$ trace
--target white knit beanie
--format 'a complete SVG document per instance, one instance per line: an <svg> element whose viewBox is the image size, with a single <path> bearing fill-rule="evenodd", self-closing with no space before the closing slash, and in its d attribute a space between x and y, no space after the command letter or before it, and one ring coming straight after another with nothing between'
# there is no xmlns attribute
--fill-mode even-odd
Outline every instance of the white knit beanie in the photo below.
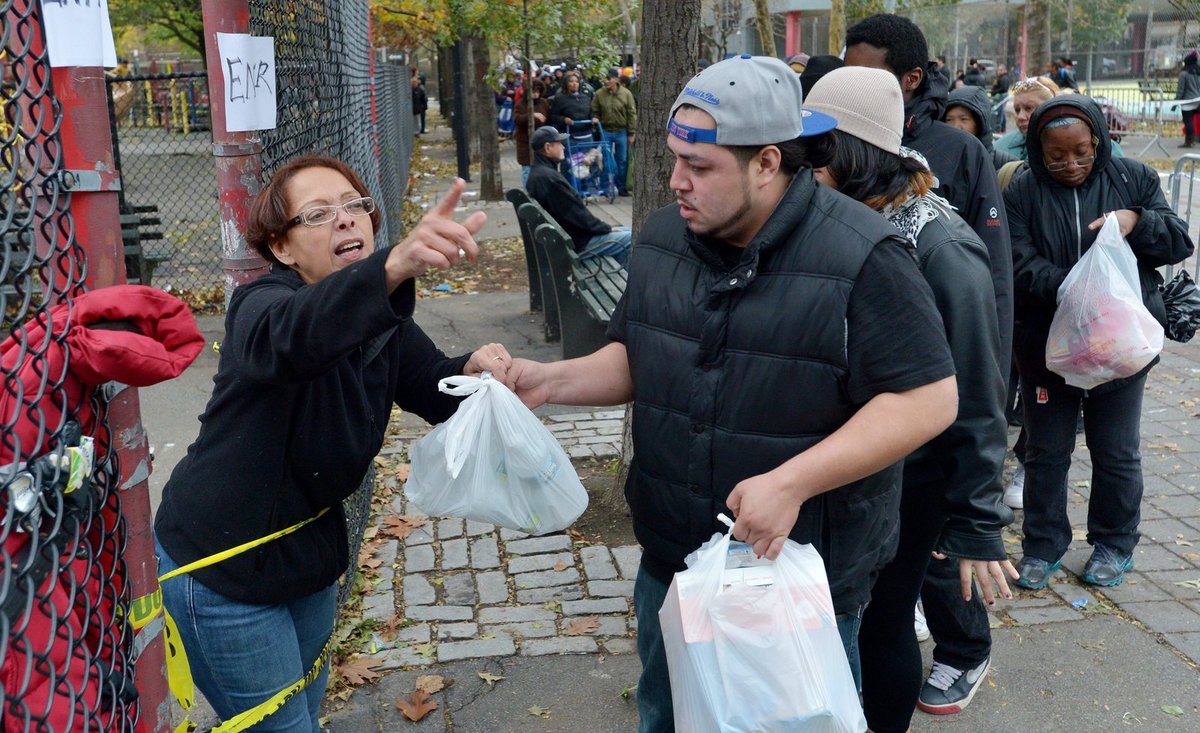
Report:
<svg viewBox="0 0 1200 733"><path fill-rule="evenodd" d="M804 101L804 107L833 116L838 121L837 129L891 153L899 155L904 121L904 102L899 83L892 74L884 70L866 67L846 66L828 72L812 87Z"/></svg>

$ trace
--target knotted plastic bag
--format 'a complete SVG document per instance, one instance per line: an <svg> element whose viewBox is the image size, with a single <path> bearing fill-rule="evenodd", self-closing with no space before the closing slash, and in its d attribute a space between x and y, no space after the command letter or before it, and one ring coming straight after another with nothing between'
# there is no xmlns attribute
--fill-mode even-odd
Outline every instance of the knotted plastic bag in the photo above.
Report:
<svg viewBox="0 0 1200 733"><path fill-rule="evenodd" d="M409 451L411 470L404 489L410 501L421 511L431 516L455 516L498 525L536 535L564 530L587 508L588 496L564 450L537 417L509 389L486 372L481 377L455 376L439 380L439 391L456 396L468 395L451 418L412 445Z"/></svg>
<svg viewBox="0 0 1200 733"><path fill-rule="evenodd" d="M1161 289L1167 316L1166 336L1174 341L1185 343L1191 339L1200 325L1200 292L1187 270L1182 269Z"/></svg>
<svg viewBox="0 0 1200 733"><path fill-rule="evenodd" d="M775 562L755 558L751 548L719 532L686 559L688 569L675 575L659 615L669 669L676 729L693 733L863 733L866 724L838 630L823 562L815 548L788 540Z"/></svg>
<svg viewBox="0 0 1200 733"><path fill-rule="evenodd" d="M1149 364L1162 351L1164 330L1144 305L1141 297L1136 258L1120 233L1116 217L1109 215L1094 243L1072 268L1058 291L1058 307L1050 327L1046 348L1046 365L1049 370L1062 376L1067 384L1082 389L1089 389L1113 380L1134 375Z"/></svg>

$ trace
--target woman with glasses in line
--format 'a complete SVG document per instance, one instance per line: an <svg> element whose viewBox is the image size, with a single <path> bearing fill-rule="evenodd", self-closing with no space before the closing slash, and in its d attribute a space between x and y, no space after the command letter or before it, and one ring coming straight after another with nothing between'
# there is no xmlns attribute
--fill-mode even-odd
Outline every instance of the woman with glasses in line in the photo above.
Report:
<svg viewBox="0 0 1200 733"><path fill-rule="evenodd" d="M348 568L348 537L341 502L356 490L382 445L393 403L432 422L446 420L459 402L437 391L439 378L492 371L502 379L512 361L504 346L489 344L471 354L447 358L412 320L415 300L414 278L432 268L449 268L478 254L474 236L487 217L480 211L458 224L452 214L465 185L458 179L441 202L397 246L376 246L375 233L382 216L359 176L342 160L310 153L283 165L252 204L246 241L273 266L268 275L237 288L230 301L212 396L201 418L201 432L167 482L155 522L156 549L162 574L287 529L290 533L162 582L163 604L177 623L195 682L223 720L256 707L307 675L314 681L252 729L256 731L319 731L318 715L329 668L322 653L334 627L338 578Z"/></svg>
<svg viewBox="0 0 1200 733"><path fill-rule="evenodd" d="M1046 346L1050 324L1057 309L1057 291L1072 267L1094 242L1107 212L1114 215L1137 260L1143 302L1156 319L1165 324L1165 308L1158 287L1163 281L1156 268L1182 261L1194 251L1186 226L1165 201L1156 172L1138 161L1113 157L1109 131L1099 106L1088 97L1073 94L1054 98L1038 107L1028 119L1027 147L1030 173L1015 178L1005 193L1013 249L1015 307L1014 352L1020 369L1025 435L1024 538L1018 585L1035 590L1046 587L1072 542L1072 530L1067 511L1067 476L1076 442L1076 417L1082 407L1084 431L1093 467L1087 524L1087 541L1094 548L1083 570L1083 581L1096 586L1118 586L1133 565L1133 551L1138 541L1143 479L1139 448L1141 404L1147 373L1157 359L1134 376L1108 382L1086 392L1070 386L1046 368Z"/></svg>

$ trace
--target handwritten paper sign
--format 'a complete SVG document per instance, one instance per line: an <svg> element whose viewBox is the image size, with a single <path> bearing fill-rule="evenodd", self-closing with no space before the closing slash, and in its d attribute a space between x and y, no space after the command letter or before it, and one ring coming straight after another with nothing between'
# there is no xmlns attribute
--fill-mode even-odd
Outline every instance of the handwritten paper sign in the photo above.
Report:
<svg viewBox="0 0 1200 733"><path fill-rule="evenodd" d="M274 42L272 37L254 37L247 34L217 33L218 52L224 80L225 94L224 102L226 129L232 133L276 128L277 94Z"/></svg>
<svg viewBox="0 0 1200 733"><path fill-rule="evenodd" d="M111 68L117 66L117 59L106 0L42 0L42 10L50 62L53 67L102 67Z"/></svg>

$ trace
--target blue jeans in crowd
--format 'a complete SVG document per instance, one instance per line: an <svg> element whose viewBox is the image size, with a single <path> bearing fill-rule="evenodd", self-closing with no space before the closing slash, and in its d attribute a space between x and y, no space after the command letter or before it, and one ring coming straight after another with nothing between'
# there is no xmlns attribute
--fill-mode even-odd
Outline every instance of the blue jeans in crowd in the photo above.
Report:
<svg viewBox="0 0 1200 733"><path fill-rule="evenodd" d="M637 650L643 667L636 693L639 716L638 733L670 733L674 732L673 704L664 642L658 614L665 600L670 585L660 581L647 572L643 564L639 569L635 584L633 597L637 622ZM849 661L856 688L860 687L860 669L858 653L858 634L862 613L861 608L857 614L837 614L836 619L839 633Z"/></svg>
<svg viewBox="0 0 1200 733"><path fill-rule="evenodd" d="M169 579L162 584L163 604L176 622L196 685L223 721L257 705L304 676L319 655L333 630L337 597L336 582L320 592L285 604L267 606L241 603L217 593L186 574ZM317 679L251 731L320 731L319 713L328 678L328 661ZM168 556L155 537L155 545L160 576L180 566Z"/></svg>
<svg viewBox="0 0 1200 733"><path fill-rule="evenodd" d="M579 253L581 259L603 255L611 256L619 262L622 267L628 270L632 240L632 231L623 227L614 227L610 233L593 236Z"/></svg>
<svg viewBox="0 0 1200 733"><path fill-rule="evenodd" d="M1146 373L1119 386L1086 392L1066 385L1050 386L1038 398L1040 386L1022 377L1021 394L1024 406L1025 458L1024 521L1024 554L1053 563L1061 560L1073 538L1068 512L1068 473L1076 443L1076 420L1082 405L1085 438L1093 466L1087 520L1087 543L1101 542L1126 555L1131 555L1139 539L1140 506L1144 490L1140 450L1140 420Z"/></svg>
<svg viewBox="0 0 1200 733"><path fill-rule="evenodd" d="M626 130L614 131L605 130L603 134L605 141L610 142L616 165L616 184L619 191L623 193L628 189L626 185L628 165L628 135Z"/></svg>

